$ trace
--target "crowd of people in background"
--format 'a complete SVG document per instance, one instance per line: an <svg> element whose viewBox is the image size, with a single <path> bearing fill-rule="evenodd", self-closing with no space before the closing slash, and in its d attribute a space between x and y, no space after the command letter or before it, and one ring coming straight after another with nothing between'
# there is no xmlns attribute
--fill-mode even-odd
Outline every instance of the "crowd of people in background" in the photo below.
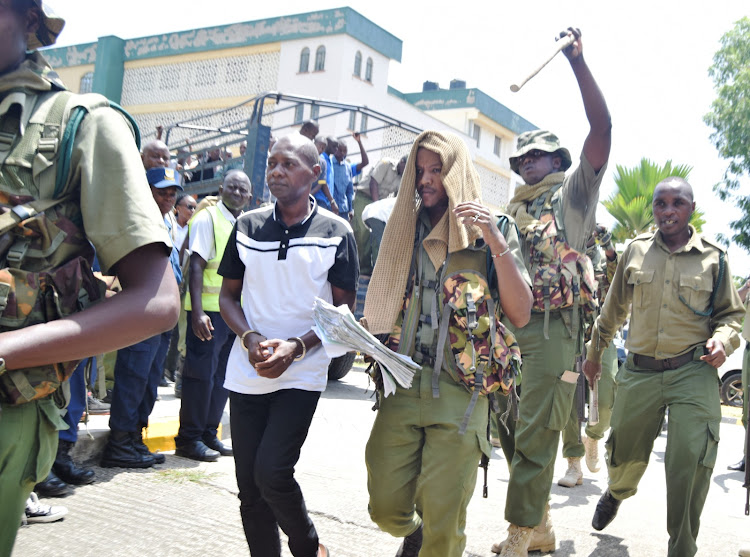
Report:
<svg viewBox="0 0 750 557"><path fill-rule="evenodd" d="M689 222L695 208L692 186L679 177L657 183L651 200L656 231L639 236L618 255L595 220L600 184L609 158L612 126L607 105L584 59L580 30L568 28L572 43L564 51L577 81L590 129L575 171L570 153L549 130L521 133L509 165L522 179L504 215L481 203L481 184L465 142L455 133L431 130L420 133L403 159L381 159L368 175L369 158L359 132L351 134L360 161L348 160L348 137L321 136L317 121L303 121L298 132L271 139L262 193L253 205L253 185L245 170L246 142L233 150L214 143L172 152L163 141L163 128L136 153L136 131L106 98L70 95L36 48L53 44L64 23L49 13L41 0L0 1L0 94L0 117L5 140L0 178L5 246L2 259L12 270L39 257L46 234L29 233L31 221L44 232L65 229L63 245L47 246L51 261L42 271L82 277L73 292L54 292L60 315L39 318L41 294L25 307L27 322L0 335L0 557L11 555L17 523L60 520L68 509L40 502L36 492L55 497L95 481L95 472L71 459L82 414L108 411L110 432L100 462L102 467L147 468L167 461L163 453L150 451L144 439L160 386L173 379L181 402L175 455L202 462L234 455L243 527L252 556L280 555L281 528L295 557L327 557L293 473L327 377L328 357L311 325L314 299L354 308L360 272L372 273L362 323L393 350L421 364L413 382L386 398L380 373L375 367L378 412L366 449L370 517L383 530L403 539L397 557L461 555L466 545L465 525L479 462L490 458L489 414L501 415L495 430L510 467L505 513L509 535L491 547L503 557L526 557L531 550L556 550L549 500L560 437L569 468L558 484L570 488L582 484L581 460L598 470L598 442L611 424L606 447L609 482L593 513L592 528L603 531L616 517L621 503L635 494L668 409L670 416L666 454L668 557L693 556L717 451L720 410L714 372L740 344L740 323L745 315L744 340L750 341L750 313L733 284L724 249L700 235ZM64 195L46 199L35 183L49 184L61 157L44 158L41 127L68 132L53 110L20 123L25 107L57 105L60 99L86 111L85 132L70 134L77 145L75 167L63 181ZM583 382L601 387L602 425L580 437L574 399ZM89 392L106 358L91 358L98 353L116 353L108 409ZM628 358L614 377L612 339L629 315ZM231 447L218 438L219 423L228 399L234 442ZM194 184L216 184L217 195L196 199L188 189ZM13 276L31 290L44 281L28 269ZM52 394L69 379L67 416ZM749 353L746 343L744 369L746 424ZM41 170L43 181L25 163L33 157ZM523 393L514 385L523 359ZM516 428L505 419L519 404ZM586 251L599 258L595 269Z"/></svg>

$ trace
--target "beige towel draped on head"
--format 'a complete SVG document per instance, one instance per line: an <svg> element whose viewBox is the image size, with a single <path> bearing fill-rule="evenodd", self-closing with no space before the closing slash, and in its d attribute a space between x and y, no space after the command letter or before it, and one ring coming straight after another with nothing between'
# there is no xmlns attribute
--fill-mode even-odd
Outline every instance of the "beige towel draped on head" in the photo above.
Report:
<svg viewBox="0 0 750 557"><path fill-rule="evenodd" d="M453 214L453 209L460 203L475 200L481 201L481 189L479 177L473 165L468 149L461 138L449 132L425 131L417 137L411 149L402 178L395 206L386 226L376 264L367 292L364 313L369 330L374 334L391 333L401 308L412 257L417 215L421 207L421 202L416 192L416 156L419 148L425 148L439 155L442 163L441 178L449 200L449 206L442 218L423 241L423 246L436 270L440 267L447 254L465 249L481 237L481 231L477 226L459 223Z"/></svg>

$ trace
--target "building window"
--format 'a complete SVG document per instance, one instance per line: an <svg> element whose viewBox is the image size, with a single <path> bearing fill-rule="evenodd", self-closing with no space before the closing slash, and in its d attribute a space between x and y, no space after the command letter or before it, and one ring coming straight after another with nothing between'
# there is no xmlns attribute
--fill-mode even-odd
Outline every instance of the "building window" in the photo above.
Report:
<svg viewBox="0 0 750 557"><path fill-rule="evenodd" d="M479 125L473 124L473 131L472 135L476 142L478 148L480 145L481 129Z"/></svg>
<svg viewBox="0 0 750 557"><path fill-rule="evenodd" d="M317 120L319 117L320 106L312 103L311 108L310 115L310 119L315 120Z"/></svg>
<svg viewBox="0 0 750 557"><path fill-rule="evenodd" d="M300 103L296 105L294 113L294 124L300 124L303 122L304 116L304 105Z"/></svg>
<svg viewBox="0 0 750 557"><path fill-rule="evenodd" d="M357 51L355 55L353 75L357 77L361 77L362 56L360 51Z"/></svg>
<svg viewBox="0 0 750 557"><path fill-rule="evenodd" d="M94 72L88 72L83 75L80 81L79 90L79 94L91 93L92 91Z"/></svg>
<svg viewBox="0 0 750 557"><path fill-rule="evenodd" d="M495 137L494 142L494 146L493 151L496 156L500 157L501 155L501 151L502 141L500 137L496 136Z"/></svg>
<svg viewBox="0 0 750 557"><path fill-rule="evenodd" d="M325 67L325 61L326 51L325 47L322 45L317 48L316 53L315 64L314 71L324 71Z"/></svg>
<svg viewBox="0 0 750 557"><path fill-rule="evenodd" d="M365 134L366 134L367 131L368 117L366 114L362 114L361 116L360 129L360 133Z"/></svg>
<svg viewBox="0 0 750 557"><path fill-rule="evenodd" d="M302 49L300 56L299 73L307 73L309 69L310 49L306 47Z"/></svg>
<svg viewBox="0 0 750 557"><path fill-rule="evenodd" d="M348 129L352 131L356 130L355 129L356 123L356 111L351 110L349 114L349 118Z"/></svg>
<svg viewBox="0 0 750 557"><path fill-rule="evenodd" d="M371 57L368 57L366 64L365 75L365 80L368 82L372 82L373 65L373 61Z"/></svg>

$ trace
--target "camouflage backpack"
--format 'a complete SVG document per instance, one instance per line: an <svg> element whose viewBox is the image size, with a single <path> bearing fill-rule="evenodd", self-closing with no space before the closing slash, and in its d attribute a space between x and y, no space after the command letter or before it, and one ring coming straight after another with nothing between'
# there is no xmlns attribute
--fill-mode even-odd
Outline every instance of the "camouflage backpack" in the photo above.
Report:
<svg viewBox="0 0 750 557"><path fill-rule="evenodd" d="M554 310L571 309L574 316L572 324L571 336L576 337L579 329L580 309L587 318L593 318L598 308L598 303L596 298L597 284L591 260L584 254L570 247L563 231L558 229L559 215L559 204L558 187L550 191L546 196L538 198L532 205L535 218L541 222L527 231L526 238L532 283L533 301L532 312L545 312L544 331L545 338L549 339L549 313Z"/></svg>
<svg viewBox="0 0 750 557"><path fill-rule="evenodd" d="M22 114L9 111L2 119L0 130L5 140L0 145L0 303L0 333L14 330L70 316L103 299L106 286L91 273L95 250L83 232L77 191L70 191L72 170L70 165L77 129L88 112L98 107L109 106L123 110L100 95L74 95L67 91L54 91L39 95L27 121L21 122ZM0 403L18 405L47 396L56 391L71 374L79 362L71 361L17 370L0 370ZM140 138L135 124L130 118L137 144Z"/></svg>
<svg viewBox="0 0 750 557"><path fill-rule="evenodd" d="M501 321L496 301L497 293L490 285L488 278L494 276L495 270L487 247L468 249L448 255L439 274L440 280L435 284L437 305L441 312L431 320L433 328L437 329L437 340L433 365L432 387L434 399L439 397L439 377L442 369L456 381L473 394L458 433L464 434L479 396L501 390L507 396L521 367L521 357L520 348L514 336ZM419 302L411 303L411 296L406 295L403 321L388 338L387 346L398 351L402 330L416 330L414 325L419 318ZM500 226L508 226L507 219Z"/></svg>

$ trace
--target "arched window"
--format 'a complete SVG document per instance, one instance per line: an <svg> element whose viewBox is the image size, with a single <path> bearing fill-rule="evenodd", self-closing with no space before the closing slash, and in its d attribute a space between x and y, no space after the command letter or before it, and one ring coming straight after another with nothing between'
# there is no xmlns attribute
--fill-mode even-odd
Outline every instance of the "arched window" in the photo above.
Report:
<svg viewBox="0 0 750 557"><path fill-rule="evenodd" d="M80 81L79 90L79 94L92 93L93 80L94 72L88 72L83 75Z"/></svg>
<svg viewBox="0 0 750 557"><path fill-rule="evenodd" d="M326 51L325 47L322 45L317 48L316 53L315 64L314 71L323 71L325 68L325 61Z"/></svg>
<svg viewBox="0 0 750 557"><path fill-rule="evenodd" d="M366 64L365 75L365 80L368 82L372 82L373 65L373 61L371 57L368 57Z"/></svg>
<svg viewBox="0 0 750 557"><path fill-rule="evenodd" d="M360 51L357 51L355 55L354 64L354 68L353 75L357 77L361 77L362 56Z"/></svg>
<svg viewBox="0 0 750 557"><path fill-rule="evenodd" d="M310 50L306 47L302 49L300 56L299 73L304 73L308 72L309 68Z"/></svg>

